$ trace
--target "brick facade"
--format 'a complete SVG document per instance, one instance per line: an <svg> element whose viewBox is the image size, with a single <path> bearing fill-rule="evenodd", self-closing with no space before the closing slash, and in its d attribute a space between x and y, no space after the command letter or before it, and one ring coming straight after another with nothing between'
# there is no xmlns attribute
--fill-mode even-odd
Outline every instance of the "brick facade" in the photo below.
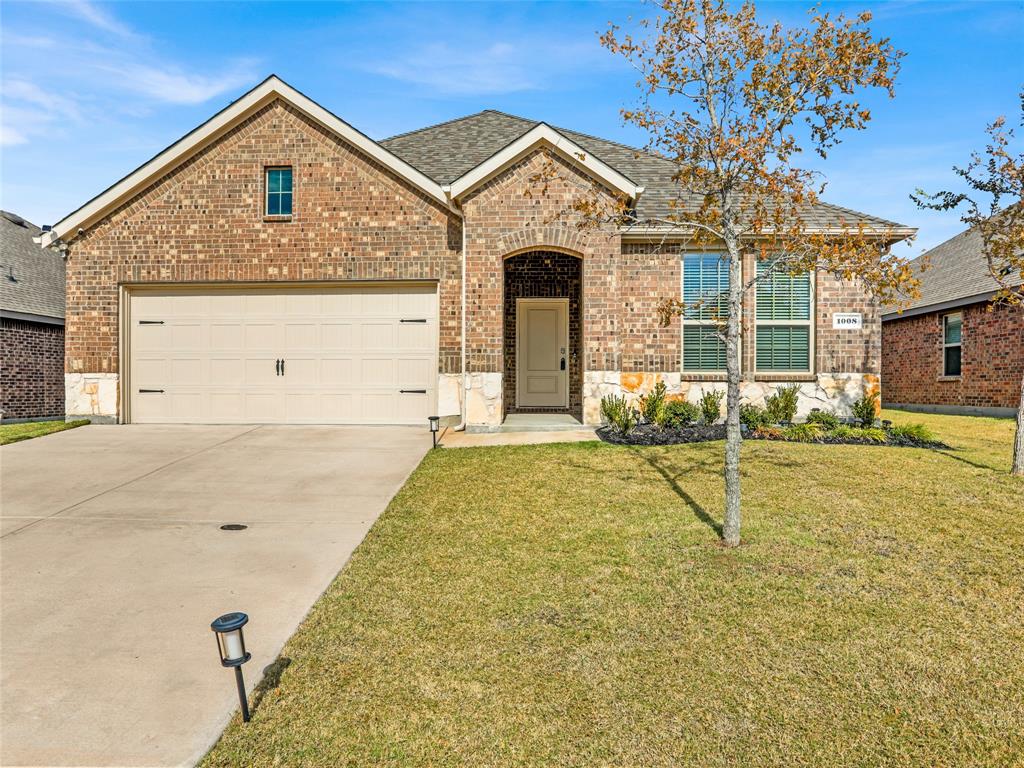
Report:
<svg viewBox="0 0 1024 768"><path fill-rule="evenodd" d="M963 307L887 320L882 326L882 365L883 399L888 404L927 406L968 409L1017 409L1021 380L1024 375L1024 309L1009 307L990 307L985 302ZM942 316L951 312L962 312L961 376L956 378L943 377Z"/></svg>
<svg viewBox="0 0 1024 768"><path fill-rule="evenodd" d="M0 415L4 420L62 417L65 411L64 378L64 330L63 326L3 318L0 322Z"/></svg>
<svg viewBox="0 0 1024 768"><path fill-rule="evenodd" d="M71 242L67 267L67 401L89 399L89 415L113 417L117 411L119 285L125 284L215 282L249 283L419 279L439 282L439 373L445 393L441 415L457 414L463 399L470 423L494 427L514 405L514 320L509 324L510 303L524 291L545 296L568 289L578 297L571 311L575 358L571 372L571 411L593 422L601 395L610 391L640 392L658 377L669 377L680 392L680 324L659 327L657 305L680 292L680 248L623 241L614 230L582 230L564 216L571 201L593 191L593 181L576 167L536 149L462 198L460 217L280 100L263 107L189 160L130 199ZM856 396L863 376L878 376L878 311L857 287L820 275L817 280L816 369L803 380L819 388L817 405ZM264 167L290 165L294 172L294 213L284 220L263 217ZM467 392L453 378L461 372L461 249L464 235L467 246L466 323ZM864 332L831 331L831 312L864 311ZM523 254L539 253L551 262L548 286ZM747 371L753 371L753 323L747 323L744 347ZM534 180L552 159L560 167L544 189ZM848 384L821 383L821 373L850 375ZM723 376L687 377L688 381L720 381Z"/></svg>
<svg viewBox="0 0 1024 768"><path fill-rule="evenodd" d="M432 279L440 282L440 368L445 373L459 370L460 219L405 182L279 100L258 111L213 144L127 202L71 244L67 266L67 372L118 373L118 285L124 283L237 281L242 282L341 280ZM294 167L294 211L287 220L264 219L264 167L276 165Z"/></svg>

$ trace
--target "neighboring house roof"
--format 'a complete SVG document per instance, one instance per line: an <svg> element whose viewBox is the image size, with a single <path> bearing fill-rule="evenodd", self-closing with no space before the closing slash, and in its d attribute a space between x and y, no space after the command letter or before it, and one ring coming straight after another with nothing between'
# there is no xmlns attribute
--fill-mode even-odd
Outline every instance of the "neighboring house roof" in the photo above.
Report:
<svg viewBox="0 0 1024 768"><path fill-rule="evenodd" d="M381 144L443 185L449 185L530 131L543 123L493 110L487 110L382 140ZM650 152L568 129L555 127L556 131L642 188L636 211L639 220L665 218L673 212L669 202L678 197L678 186L672 179L677 168L671 161ZM806 222L810 227L824 229L862 224L875 230L893 230L895 234L906 236L915 230L894 222L823 202L808 209ZM692 201L688 207L696 208Z"/></svg>
<svg viewBox="0 0 1024 768"><path fill-rule="evenodd" d="M65 263L61 254L49 248L44 249L32 239L41 233L40 228L12 213L0 210L0 316L62 323L65 316Z"/></svg>
<svg viewBox="0 0 1024 768"><path fill-rule="evenodd" d="M894 305L883 312L883 320L889 320L984 301L998 291L1000 286L990 273L988 264L983 252L982 236L976 228L971 228L957 235L910 262L920 283L920 297L904 308L901 314ZM1010 279L1010 286L1021 285L1020 277ZM927 259L928 268L921 270Z"/></svg>
<svg viewBox="0 0 1024 768"><path fill-rule="evenodd" d="M376 142L273 75L175 143L53 226L41 239L45 246L60 238L73 239L81 228L86 228L232 129L252 114L279 98L380 163L436 201L447 206L538 146L546 146L571 159L597 179L635 202L639 219L667 218L673 210L669 202L676 198L679 186L671 180L676 167L668 160L655 154L571 130L550 127L544 123L489 110ZM806 219L812 229L827 230L862 224L897 241L915 231L883 219L836 206L823 203L807 208ZM683 201L683 208L697 208L696 198Z"/></svg>

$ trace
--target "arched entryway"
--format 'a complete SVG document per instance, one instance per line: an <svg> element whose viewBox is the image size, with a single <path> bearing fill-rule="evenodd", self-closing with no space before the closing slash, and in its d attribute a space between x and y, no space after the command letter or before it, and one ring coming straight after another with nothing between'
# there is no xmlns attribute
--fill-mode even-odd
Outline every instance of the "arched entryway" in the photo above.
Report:
<svg viewBox="0 0 1024 768"><path fill-rule="evenodd" d="M565 413L581 420L583 368L582 339L582 258L566 253L546 250L534 250L507 257L504 262L504 340L503 399L505 414L524 413Z"/></svg>

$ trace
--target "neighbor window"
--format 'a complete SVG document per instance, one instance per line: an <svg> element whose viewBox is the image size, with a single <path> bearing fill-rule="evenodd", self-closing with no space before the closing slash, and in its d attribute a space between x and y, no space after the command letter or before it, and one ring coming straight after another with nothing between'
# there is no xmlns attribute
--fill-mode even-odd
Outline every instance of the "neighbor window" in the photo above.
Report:
<svg viewBox="0 0 1024 768"><path fill-rule="evenodd" d="M293 187L292 182L292 168L288 167L266 168L266 216L290 216L292 212Z"/></svg>
<svg viewBox="0 0 1024 768"><path fill-rule="evenodd" d="M813 334L813 290L810 272L791 276L784 272L775 272L769 278L757 284L756 301L755 363L757 372L810 372ZM760 260L757 265L758 276L764 276L771 270L772 262Z"/></svg>
<svg viewBox="0 0 1024 768"><path fill-rule="evenodd" d="M961 376L961 350L962 328L962 317L961 313L943 315L943 376Z"/></svg>
<svg viewBox="0 0 1024 768"><path fill-rule="evenodd" d="M726 349L724 343L718 335L718 320L725 320L728 312L729 263L726 255L717 253L708 254L692 253L683 255L682 268L682 297L685 304L682 319L683 372L720 372L726 369Z"/></svg>

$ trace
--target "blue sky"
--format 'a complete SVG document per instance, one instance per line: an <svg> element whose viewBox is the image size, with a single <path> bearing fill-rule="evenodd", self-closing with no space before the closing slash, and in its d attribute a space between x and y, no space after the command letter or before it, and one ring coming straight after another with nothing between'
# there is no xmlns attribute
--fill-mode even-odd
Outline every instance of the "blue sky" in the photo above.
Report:
<svg viewBox="0 0 1024 768"><path fill-rule="evenodd" d="M275 73L370 136L379 138L492 107L638 146L645 136L622 123L618 110L633 103L633 74L626 64L601 48L596 37L612 21L623 23L651 12L653 7L628 3L375 3L5 2L0 5L0 108L0 205L40 224L53 223L213 114L269 74ZM1016 115L1016 96L1024 82L1024 2L948 2L922 0L910 2L825 3L830 10L873 10L875 30L907 52L895 100L869 98L875 118L867 131L852 136L819 167L828 179L827 200L921 228L917 242L903 253L911 256L952 236L961 228L956 215L917 211L907 197L918 185L931 189L956 185L950 168L982 144L984 124L999 114ZM760 2L759 13L766 20L802 22L809 2Z"/></svg>

